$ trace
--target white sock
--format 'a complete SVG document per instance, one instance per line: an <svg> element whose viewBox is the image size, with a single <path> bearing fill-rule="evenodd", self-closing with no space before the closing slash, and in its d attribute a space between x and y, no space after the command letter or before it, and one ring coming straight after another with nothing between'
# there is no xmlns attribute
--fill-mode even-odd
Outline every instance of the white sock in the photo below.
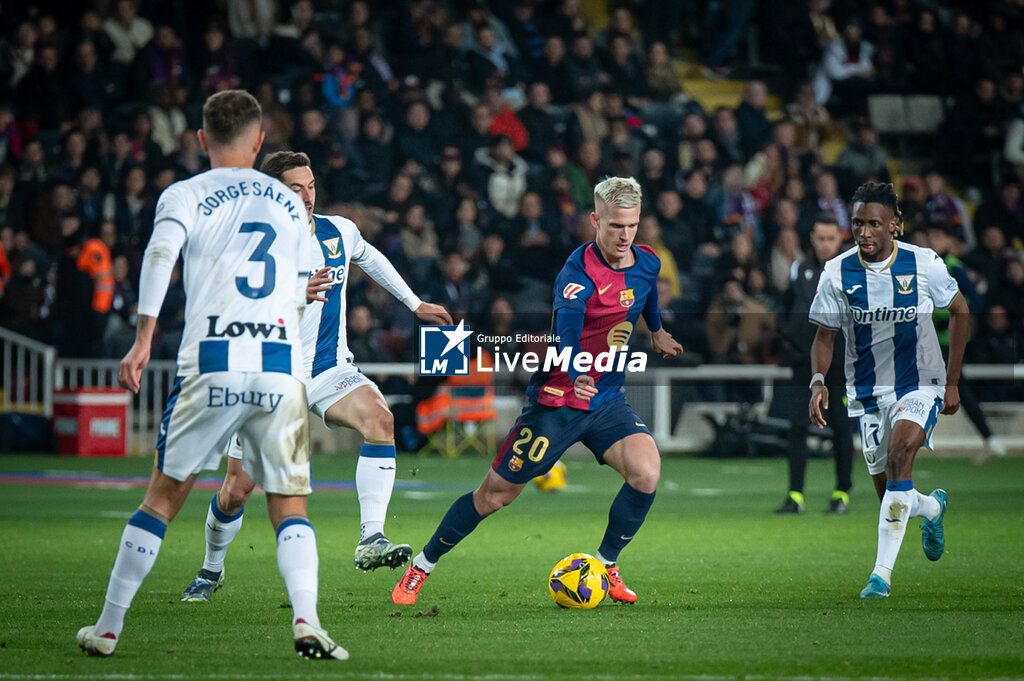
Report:
<svg viewBox="0 0 1024 681"><path fill-rule="evenodd" d="M293 610L293 623L301 618L314 627L321 627L317 611L318 577L318 559L316 537L312 527L306 518L289 518L280 524L277 531L277 559L279 570L285 582Z"/></svg>
<svg viewBox="0 0 1024 681"><path fill-rule="evenodd" d="M203 569L216 574L222 573L226 554L228 548L241 527L243 519L244 507L231 517L227 515L218 507L218 494L215 494L208 510L205 532L206 542L206 552L204 558Z"/></svg>
<svg viewBox="0 0 1024 681"><path fill-rule="evenodd" d="M599 551L595 554L595 558L605 566L607 567L615 564L615 561L609 561L603 557Z"/></svg>
<svg viewBox="0 0 1024 681"><path fill-rule="evenodd" d="M938 515L941 510L941 505L938 500L931 496L922 494L915 489L911 491L916 497L916 501L915 506L912 510L910 517L922 517L928 520L932 520Z"/></svg>
<svg viewBox="0 0 1024 681"><path fill-rule="evenodd" d="M912 506L916 505L916 491L912 489L905 491L887 490L882 498L879 515L877 556L873 572L881 577L891 584L891 574L905 534L907 521L911 517L910 512Z"/></svg>
<svg viewBox="0 0 1024 681"><path fill-rule="evenodd" d="M383 534L386 517L396 475L396 457L394 444L372 444L366 441L362 446L357 463L355 480L360 509L361 531L361 540L378 533Z"/></svg>
<svg viewBox="0 0 1024 681"><path fill-rule="evenodd" d="M137 510L129 520L123 532L106 594L104 607L96 624L96 634L111 633L118 637L123 629L124 617L143 581L154 565L166 528L165 523L141 511Z"/></svg>
<svg viewBox="0 0 1024 681"><path fill-rule="evenodd" d="M416 556L415 556L412 562L413 566L428 574L436 567L436 563L432 563L426 558L424 553L422 551Z"/></svg>

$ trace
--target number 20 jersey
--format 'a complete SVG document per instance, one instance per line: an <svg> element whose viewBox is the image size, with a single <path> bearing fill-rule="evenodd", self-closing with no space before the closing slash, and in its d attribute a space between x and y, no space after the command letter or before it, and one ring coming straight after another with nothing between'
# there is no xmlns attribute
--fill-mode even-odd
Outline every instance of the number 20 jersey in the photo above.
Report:
<svg viewBox="0 0 1024 681"><path fill-rule="evenodd" d="M185 323L178 355L178 373L184 376L222 371L245 372L280 372L302 379L302 351L300 341L299 310L305 303L305 277L300 276L307 253L308 225L304 206L295 193L281 182L251 168L217 168L171 185L159 197L155 222L173 221L186 231L186 241L182 250L184 287L186 292Z"/></svg>

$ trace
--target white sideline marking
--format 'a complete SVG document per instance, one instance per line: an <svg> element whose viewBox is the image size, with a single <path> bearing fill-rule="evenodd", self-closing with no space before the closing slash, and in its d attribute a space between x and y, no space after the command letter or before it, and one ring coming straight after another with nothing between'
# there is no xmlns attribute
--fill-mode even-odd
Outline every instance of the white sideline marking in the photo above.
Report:
<svg viewBox="0 0 1024 681"><path fill-rule="evenodd" d="M753 477L773 474L774 470L772 467L761 465L743 465L729 464L721 466L721 473L728 475L738 475L744 477Z"/></svg>
<svg viewBox="0 0 1024 681"><path fill-rule="evenodd" d="M131 517L135 512L113 511L102 511L99 513L100 517L109 518L127 519Z"/></svg>
<svg viewBox="0 0 1024 681"><path fill-rule="evenodd" d="M883 676L861 677L804 675L793 676L681 674L658 675L598 675L582 673L575 676L598 681L699 681L920 681L917 677L893 677ZM314 673L305 672L292 675L224 674L98 674L0 674L0 680L21 681L58 681L66 679L91 680L145 681L163 679L183 680L192 679L226 680L235 679L307 679L321 676ZM454 674L392 674L378 673L345 675L349 678L361 678L379 681L544 681L557 678L566 678L566 674L540 675L488 674L482 675ZM992 677L984 681L1024 681L1024 677ZM938 677L931 681L950 681L949 677Z"/></svg>
<svg viewBox="0 0 1024 681"><path fill-rule="evenodd" d="M405 498L416 500L434 499L444 495L450 495L450 493L439 491L404 490L398 493Z"/></svg>
<svg viewBox="0 0 1024 681"><path fill-rule="evenodd" d="M689 491L695 496L717 496L727 494L727 490L716 488L694 488Z"/></svg>

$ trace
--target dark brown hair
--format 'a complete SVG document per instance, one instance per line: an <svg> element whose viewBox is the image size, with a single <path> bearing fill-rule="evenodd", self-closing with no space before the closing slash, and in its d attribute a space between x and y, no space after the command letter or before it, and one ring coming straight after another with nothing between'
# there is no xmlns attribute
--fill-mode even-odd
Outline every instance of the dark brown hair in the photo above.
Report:
<svg viewBox="0 0 1024 681"><path fill-rule="evenodd" d="M260 171L283 182L283 174L292 169L311 166L311 162L307 154L302 152L278 151L267 155L260 166Z"/></svg>
<svg viewBox="0 0 1024 681"><path fill-rule="evenodd" d="M245 90L224 90L209 97L203 107L203 131L209 143L222 146L231 144L253 123L259 124L262 117L261 107L256 99Z"/></svg>

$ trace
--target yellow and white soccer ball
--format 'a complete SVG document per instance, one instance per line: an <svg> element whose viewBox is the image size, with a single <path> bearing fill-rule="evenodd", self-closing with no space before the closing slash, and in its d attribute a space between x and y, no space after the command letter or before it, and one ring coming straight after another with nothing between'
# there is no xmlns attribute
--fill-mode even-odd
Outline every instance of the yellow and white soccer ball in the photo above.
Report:
<svg viewBox="0 0 1024 681"><path fill-rule="evenodd" d="M563 462L559 461L544 475L534 477L533 482L541 492L554 492L564 489L566 485L566 478L567 468Z"/></svg>
<svg viewBox="0 0 1024 681"><path fill-rule="evenodd" d="M548 582L549 591L556 604L563 608L578 609L595 609L607 595L609 587L608 575L604 565L593 556L583 553L574 553L557 562L550 574Z"/></svg>

